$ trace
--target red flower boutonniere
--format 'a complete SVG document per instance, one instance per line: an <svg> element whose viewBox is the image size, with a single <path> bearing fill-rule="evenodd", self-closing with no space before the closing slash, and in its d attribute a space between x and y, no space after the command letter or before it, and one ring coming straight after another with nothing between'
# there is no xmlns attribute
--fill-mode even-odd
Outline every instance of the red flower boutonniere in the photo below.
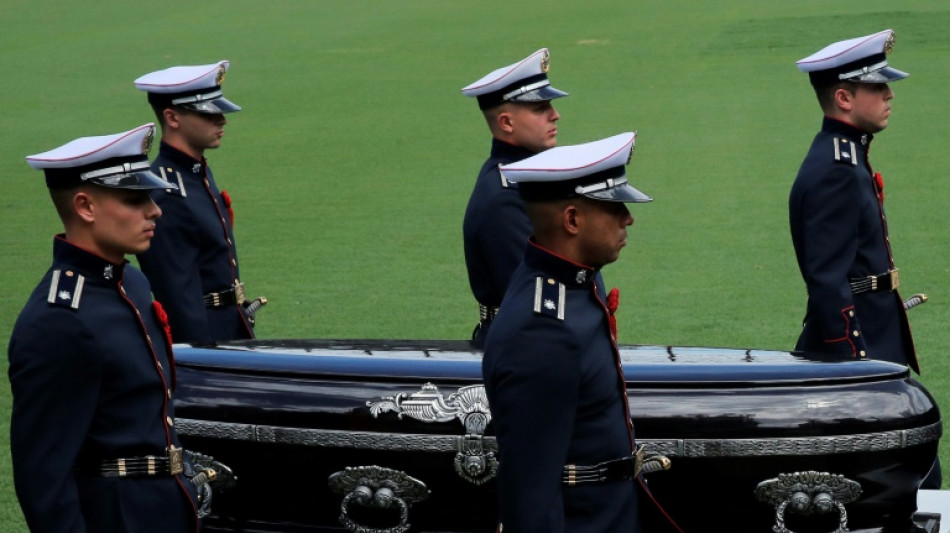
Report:
<svg viewBox="0 0 950 533"><path fill-rule="evenodd" d="M616 342L617 338L617 329L615 313L619 305L619 291L617 288L613 288L609 293L607 299L608 318L611 334L614 341Z"/></svg>
<svg viewBox="0 0 950 533"><path fill-rule="evenodd" d="M234 211L233 211L231 198L228 192L222 189L221 195L228 213L231 224L234 225Z"/></svg>
<svg viewBox="0 0 950 533"><path fill-rule="evenodd" d="M884 183L882 175L879 173L875 173L873 177L875 183L877 187L877 192L882 202L884 201Z"/></svg>
<svg viewBox="0 0 950 533"><path fill-rule="evenodd" d="M166 342L166 350L171 373L171 386L173 390L176 386L177 380L177 375L172 345L173 343L171 328L168 319L167 314L159 301L153 301L152 307L157 321L162 329Z"/></svg>
<svg viewBox="0 0 950 533"><path fill-rule="evenodd" d="M153 308L155 315L160 327L162 328L169 350L171 350L172 340L171 328L168 319L167 314L159 301L153 301Z"/></svg>

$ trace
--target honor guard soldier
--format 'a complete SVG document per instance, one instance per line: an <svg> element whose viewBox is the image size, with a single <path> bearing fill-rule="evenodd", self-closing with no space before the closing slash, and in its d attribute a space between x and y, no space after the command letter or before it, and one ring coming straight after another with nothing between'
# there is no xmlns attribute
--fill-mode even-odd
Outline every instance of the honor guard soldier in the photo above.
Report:
<svg viewBox="0 0 950 533"><path fill-rule="evenodd" d="M153 196L165 215L148 251L138 255L140 266L152 284L156 298L166 306L175 342L206 344L227 340L253 338L253 316L248 313L244 284L241 280L233 228L233 212L229 193L219 190L205 155L206 150L219 148L227 121L225 115L242 109L223 96L221 87L229 66L228 60L212 64L195 66L177 66L147 74L135 80L135 87L148 93L148 100L158 118L162 131L159 154L152 164L152 171L175 186L155 191Z"/></svg>
<svg viewBox="0 0 950 533"><path fill-rule="evenodd" d="M183 476L182 452L173 423L174 364L164 311L152 298L147 277L127 262L124 256L147 250L161 212L149 195L150 190L175 188L149 171L148 152L155 126L149 124L115 135L80 138L50 151L26 157L30 167L43 170L50 195L66 231L53 239L53 263L27 301L15 325L9 346L9 375L13 396L10 442L16 492L29 529L36 532L109 532L128 531L166 533L196 531L199 527L194 484Z"/></svg>
<svg viewBox="0 0 950 533"><path fill-rule="evenodd" d="M518 161L555 146L557 142L557 121L561 118L550 101L568 94L551 86L548 76L550 57L547 48L542 48L518 62L498 69L462 89L464 95L476 98L492 135L491 152L481 169L466 209L463 224L464 252L470 287L479 305L479 323L472 335L473 346L481 349L489 326L497 310L511 276L521 260L530 230L530 223L524 211L523 203L514 187L500 176L497 166Z"/></svg>
<svg viewBox="0 0 950 533"><path fill-rule="evenodd" d="M635 133L626 133L591 143L554 148L524 160L499 167L503 179L517 184L533 229L523 255L523 261L512 276L498 314L486 340L482 370L499 448L498 490L504 533L615 532L680 531L644 486L640 473L643 451L636 445L618 349L614 316L618 301L616 288L605 299L593 281L602 267L617 260L627 241L627 227L634 223L626 202L650 202L651 198L629 185L624 169L634 149Z"/></svg>
<svg viewBox="0 0 950 533"><path fill-rule="evenodd" d="M870 35L835 43L797 62L798 69L808 73L824 115L821 130L814 139L791 189L789 201L790 229L799 267L809 293L803 330L796 346L797 350L840 354L860 358L873 358L908 365L919 373L919 367L903 302L898 293L899 277L888 236L888 223L884 210L884 179L871 166L868 155L873 136L887 126L894 94L888 83L906 78L908 74L889 66L887 57L894 45L894 31L887 30Z"/></svg>
<svg viewBox="0 0 950 533"><path fill-rule="evenodd" d="M796 350L838 354L858 358L878 359L905 365L921 373L905 308L905 304L898 292L899 274L892 253L884 207L884 178L873 170L868 155L873 137L887 126L894 93L888 83L906 78L910 75L889 65L887 57L895 45L894 31L889 30L834 43L797 62L798 69L808 74L824 115L821 130L815 137L794 182L788 202L791 234L798 264L808 291L807 308ZM939 462L921 487L940 489ZM912 300L927 296L917 294Z"/></svg>

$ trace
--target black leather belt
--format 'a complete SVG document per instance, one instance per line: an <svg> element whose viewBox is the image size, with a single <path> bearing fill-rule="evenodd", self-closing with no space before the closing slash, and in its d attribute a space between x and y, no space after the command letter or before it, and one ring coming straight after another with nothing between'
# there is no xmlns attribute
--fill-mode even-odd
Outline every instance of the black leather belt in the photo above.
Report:
<svg viewBox="0 0 950 533"><path fill-rule="evenodd" d="M147 456L112 459L77 466L77 471L81 474L89 476L114 477L161 476L174 476L182 473L184 468L182 449L172 447L167 450L165 455L157 456L151 455Z"/></svg>
<svg viewBox="0 0 950 533"><path fill-rule="evenodd" d="M900 285L898 269L892 269L885 273L877 275L871 275L860 278L854 278L850 279L850 285L853 294L859 294L867 292L878 292L896 290Z"/></svg>
<svg viewBox="0 0 950 533"><path fill-rule="evenodd" d="M233 286L223 291L204 294L203 299L206 307L214 308L233 305L242 305L246 300L245 290L243 282L236 282Z"/></svg>
<svg viewBox="0 0 950 533"><path fill-rule="evenodd" d="M630 456L589 466L573 465L566 465L563 470L562 477L562 482L570 487L579 484L617 481L624 480L633 480L639 475L642 469L644 451L641 446L636 453Z"/></svg>
<svg viewBox="0 0 950 533"><path fill-rule="evenodd" d="M493 320L499 311L499 307L492 307L483 305L479 303L479 319L480 323L489 322Z"/></svg>

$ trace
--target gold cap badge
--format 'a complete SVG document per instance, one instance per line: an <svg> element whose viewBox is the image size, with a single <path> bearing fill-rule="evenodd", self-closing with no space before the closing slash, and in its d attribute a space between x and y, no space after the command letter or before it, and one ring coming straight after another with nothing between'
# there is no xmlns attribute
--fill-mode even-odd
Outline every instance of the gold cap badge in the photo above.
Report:
<svg viewBox="0 0 950 533"><path fill-rule="evenodd" d="M629 165L632 159L633 154L635 150L635 141L632 145L626 161L625 165ZM634 131L634 142L636 138L637 131Z"/></svg>
<svg viewBox="0 0 950 533"><path fill-rule="evenodd" d="M216 85L221 85L225 78L226 73L226 69L223 64L219 65L218 70L215 81Z"/></svg>
<svg viewBox="0 0 950 533"><path fill-rule="evenodd" d="M550 66L550 60L549 51L545 50L542 55L540 67L542 73L548 73Z"/></svg>
<svg viewBox="0 0 950 533"><path fill-rule="evenodd" d="M153 126L149 128L148 133L144 137L142 143L142 149L143 155L148 155L150 151L153 142L155 131L155 127Z"/></svg>
<svg viewBox="0 0 950 533"><path fill-rule="evenodd" d="M884 52L886 55L892 53L896 40L896 34L892 31L888 37L885 42L884 48Z"/></svg>

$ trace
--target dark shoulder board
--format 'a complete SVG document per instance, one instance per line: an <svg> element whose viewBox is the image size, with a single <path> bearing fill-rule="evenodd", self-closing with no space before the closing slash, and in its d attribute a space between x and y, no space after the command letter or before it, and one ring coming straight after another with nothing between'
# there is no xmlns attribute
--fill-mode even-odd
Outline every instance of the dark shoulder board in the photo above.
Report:
<svg viewBox="0 0 950 533"><path fill-rule="evenodd" d="M53 270L47 301L51 304L75 309L79 308L83 288L85 280L85 277L70 270Z"/></svg>
<svg viewBox="0 0 950 533"><path fill-rule="evenodd" d="M834 152L833 152L835 161L840 163L849 164L853 166L857 166L857 158L856 149L854 143L847 138L846 137L833 137Z"/></svg>
<svg viewBox="0 0 950 533"><path fill-rule="evenodd" d="M536 279L536 288L534 300L534 309L535 313L552 317L560 320L564 320L565 311L564 306L566 289L564 284L558 282L553 278L545 276L538 276Z"/></svg>

